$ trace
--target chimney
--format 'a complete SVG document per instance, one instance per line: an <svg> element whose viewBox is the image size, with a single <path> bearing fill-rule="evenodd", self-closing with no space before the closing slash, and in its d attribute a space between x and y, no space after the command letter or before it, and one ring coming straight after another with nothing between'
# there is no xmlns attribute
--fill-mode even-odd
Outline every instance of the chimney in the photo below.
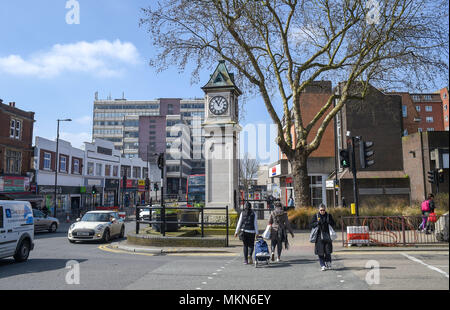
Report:
<svg viewBox="0 0 450 310"><path fill-rule="evenodd" d="M15 102L9 102L9 106L14 107L15 107Z"/></svg>
<svg viewBox="0 0 450 310"><path fill-rule="evenodd" d="M0 104L3 104L3 99L0 99Z"/></svg>

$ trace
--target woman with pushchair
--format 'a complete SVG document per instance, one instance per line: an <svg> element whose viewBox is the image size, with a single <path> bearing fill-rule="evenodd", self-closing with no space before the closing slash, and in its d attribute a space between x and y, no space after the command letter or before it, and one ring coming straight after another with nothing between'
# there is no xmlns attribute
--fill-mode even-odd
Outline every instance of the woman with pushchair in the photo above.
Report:
<svg viewBox="0 0 450 310"><path fill-rule="evenodd" d="M255 237L258 232L258 226L256 213L253 210L250 202L247 202L244 210L241 212L234 236L237 237L239 233L239 237L243 242L244 264L253 264L252 256L254 249Z"/></svg>

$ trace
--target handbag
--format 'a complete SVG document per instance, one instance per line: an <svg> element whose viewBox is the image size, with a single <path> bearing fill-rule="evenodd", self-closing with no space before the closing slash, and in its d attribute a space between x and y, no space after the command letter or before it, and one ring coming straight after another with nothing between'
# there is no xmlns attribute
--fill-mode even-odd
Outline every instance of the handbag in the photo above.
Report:
<svg viewBox="0 0 450 310"><path fill-rule="evenodd" d="M312 228L310 235L310 242L312 243L316 243L318 233L318 229L319 229L317 225L316 227Z"/></svg>
<svg viewBox="0 0 450 310"><path fill-rule="evenodd" d="M329 234L332 241L333 241L337 238L337 234L336 233L330 224L329 227Z"/></svg>
<svg viewBox="0 0 450 310"><path fill-rule="evenodd" d="M263 234L262 235L263 238L266 239L270 239L271 235L271 225L267 225L265 230Z"/></svg>
<svg viewBox="0 0 450 310"><path fill-rule="evenodd" d="M244 232L241 230L238 235L239 239L239 240L243 241L243 238Z"/></svg>
<svg viewBox="0 0 450 310"><path fill-rule="evenodd" d="M433 212L429 214L428 218L428 222L434 223L437 222L437 217L435 213Z"/></svg>

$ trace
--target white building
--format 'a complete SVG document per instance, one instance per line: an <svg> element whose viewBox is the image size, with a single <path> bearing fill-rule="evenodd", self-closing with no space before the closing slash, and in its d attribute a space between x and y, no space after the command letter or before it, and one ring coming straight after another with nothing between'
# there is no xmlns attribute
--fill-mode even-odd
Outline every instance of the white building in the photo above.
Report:
<svg viewBox="0 0 450 310"><path fill-rule="evenodd" d="M60 215L68 213L76 213L83 205L82 193L79 188L83 185L83 168L85 153L83 150L73 147L70 142L59 140L58 150L59 158L59 167L57 177L57 214ZM50 208L52 214L54 214L55 171L56 165L56 141L52 141L41 137L35 137L35 152L34 157L36 173L37 194L43 196L45 205Z"/></svg>

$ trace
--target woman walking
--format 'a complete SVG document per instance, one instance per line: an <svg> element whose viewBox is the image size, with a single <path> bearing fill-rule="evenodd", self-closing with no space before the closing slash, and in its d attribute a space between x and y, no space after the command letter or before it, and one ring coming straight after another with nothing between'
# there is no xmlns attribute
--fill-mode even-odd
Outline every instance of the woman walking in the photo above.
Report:
<svg viewBox="0 0 450 310"><path fill-rule="evenodd" d="M281 203L277 202L275 205L275 210L271 212L268 225L271 225L271 260L274 261L274 252L277 247L277 262L281 262L281 256L283 243L284 241L286 249L288 248L288 244L287 229L291 234L292 238L294 238L294 234L290 225L288 218L287 213L283 211Z"/></svg>
<svg viewBox="0 0 450 310"><path fill-rule="evenodd" d="M333 250L332 244L332 240L330 236L329 226L334 227L335 223L332 215L326 212L326 207L322 204L320 204L319 209L319 213L314 215L311 222L311 228L318 227L317 238L315 244L315 254L319 256L319 261L322 271L325 271L327 269L331 269L331 254Z"/></svg>
<svg viewBox="0 0 450 310"><path fill-rule="evenodd" d="M245 209L241 212L234 236L237 237L238 233L242 233L242 238L240 238L243 242L244 264L253 264L252 257L254 248L255 236L258 232L257 219L256 215L252 208L251 203L247 202Z"/></svg>

